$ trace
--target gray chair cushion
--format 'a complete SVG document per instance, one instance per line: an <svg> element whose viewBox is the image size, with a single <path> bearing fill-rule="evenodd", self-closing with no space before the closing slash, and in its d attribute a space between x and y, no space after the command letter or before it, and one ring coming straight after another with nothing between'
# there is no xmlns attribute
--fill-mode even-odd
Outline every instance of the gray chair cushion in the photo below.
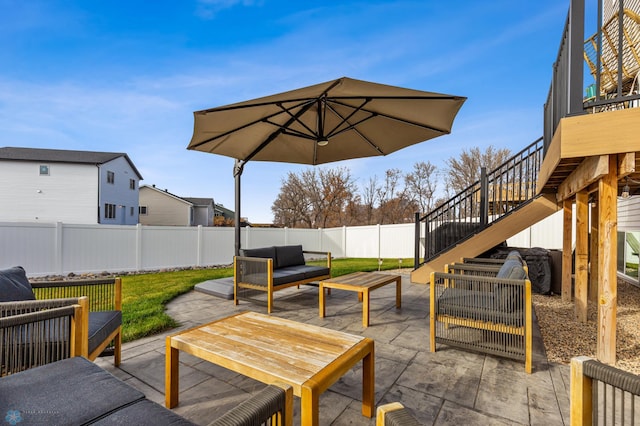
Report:
<svg viewBox="0 0 640 426"><path fill-rule="evenodd" d="M180 425L195 425L195 424L181 417L169 410L149 400L145 399L136 402L117 411L111 413L103 418L92 424L95 425L126 425L147 426Z"/></svg>
<svg viewBox="0 0 640 426"><path fill-rule="evenodd" d="M21 424L43 424L72 425L85 424L98 419L106 414L144 398L143 394L86 359L79 357L75 357L38 367L0 378L0 405L6 410L2 412L3 417L9 409L18 411L22 419Z"/></svg>
<svg viewBox="0 0 640 426"><path fill-rule="evenodd" d="M106 338L122 324L122 313L119 311L98 311L89 313L89 338L88 345L89 353L93 352L100 344L104 342Z"/></svg>
<svg viewBox="0 0 640 426"><path fill-rule="evenodd" d="M290 266L305 265L305 262L302 245L289 245L285 246L275 246L276 256L276 263L273 268L281 268Z"/></svg>
<svg viewBox="0 0 640 426"><path fill-rule="evenodd" d="M271 246L272 247L268 247L249 249L240 249L240 255L246 257L270 258L274 260L274 266L275 268L276 256L276 251L275 247Z"/></svg>
<svg viewBox="0 0 640 426"><path fill-rule="evenodd" d="M8 269L0 270L0 302L20 301L29 300L35 300L32 288L26 276L25 270L20 266L16 266Z"/></svg>

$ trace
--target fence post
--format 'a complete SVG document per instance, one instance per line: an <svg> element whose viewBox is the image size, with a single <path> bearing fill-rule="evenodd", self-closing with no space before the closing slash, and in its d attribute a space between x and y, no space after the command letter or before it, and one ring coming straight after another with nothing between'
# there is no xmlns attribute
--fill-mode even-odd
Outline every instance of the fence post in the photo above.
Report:
<svg viewBox="0 0 640 426"><path fill-rule="evenodd" d="M484 228L488 223L488 213L489 215L488 202L489 194L488 181L486 167L481 167L481 173L480 182L481 188L480 211L480 223Z"/></svg>
<svg viewBox="0 0 640 426"><path fill-rule="evenodd" d="M288 227L284 227L284 245L288 245L289 243L289 229Z"/></svg>
<svg viewBox="0 0 640 426"><path fill-rule="evenodd" d="M420 253L420 213L416 211L415 216L415 231L414 254L414 269L417 269L419 265Z"/></svg>
<svg viewBox="0 0 640 426"><path fill-rule="evenodd" d="M347 227L343 225L342 238L342 257L347 257Z"/></svg>
<svg viewBox="0 0 640 426"><path fill-rule="evenodd" d="M142 232L143 228L141 223L136 224L136 261L135 259L136 266L136 270L138 271L142 270Z"/></svg>
<svg viewBox="0 0 640 426"><path fill-rule="evenodd" d="M377 253L377 257L379 261L381 258L381 225L379 224L377 224L377 249L378 247Z"/></svg>
<svg viewBox="0 0 640 426"><path fill-rule="evenodd" d="M198 225L197 228L197 253L196 266L200 267L201 265L202 267L203 245L203 229L202 225Z"/></svg>
<svg viewBox="0 0 640 426"><path fill-rule="evenodd" d="M319 248L316 250L323 251L323 241L324 229L322 228L318 228L318 244Z"/></svg>
<svg viewBox="0 0 640 426"><path fill-rule="evenodd" d="M55 266L56 270L59 275L64 275L63 266L63 226L62 222L56 222L55 233Z"/></svg>

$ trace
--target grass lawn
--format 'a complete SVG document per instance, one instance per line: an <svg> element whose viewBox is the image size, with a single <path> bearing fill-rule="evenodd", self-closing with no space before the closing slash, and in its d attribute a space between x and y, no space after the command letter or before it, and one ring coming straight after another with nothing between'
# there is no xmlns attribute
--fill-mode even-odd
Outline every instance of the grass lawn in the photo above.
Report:
<svg viewBox="0 0 640 426"><path fill-rule="evenodd" d="M164 331L177 326L176 322L164 312L166 304L176 297L192 290L196 284L208 280L232 276L234 271L230 268L190 270L133 275L122 277L123 307L123 341L127 342ZM332 276L338 276L358 271L373 271L378 269L378 259L346 258L348 259L333 259L332 264ZM399 265L398 259L384 259L380 269L385 270L396 269ZM402 266L408 268L413 266L413 259L403 259ZM323 265L326 261L309 262L309 264Z"/></svg>

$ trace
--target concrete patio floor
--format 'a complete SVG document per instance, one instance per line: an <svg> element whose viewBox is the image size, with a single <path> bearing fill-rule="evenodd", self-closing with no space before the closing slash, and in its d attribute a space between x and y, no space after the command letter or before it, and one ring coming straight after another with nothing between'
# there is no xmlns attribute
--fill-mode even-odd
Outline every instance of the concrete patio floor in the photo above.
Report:
<svg viewBox="0 0 640 426"><path fill-rule="evenodd" d="M569 425L569 366L547 362L538 326L534 320L533 373L529 375L524 372L524 363L465 351L442 345L433 354L429 350L429 286L410 283L408 273L403 274L402 309L395 309L395 285L388 285L371 293L371 322L368 328L362 327L362 308L355 293L335 290L327 298L327 318L318 318L318 288L310 285L276 292L273 315L280 317L373 338L375 342L375 388L377 405L397 401L407 406L422 425L452 425L471 424L494 425ZM119 368L112 367L113 357L98 358L98 364L141 391L152 400L164 406L165 337L175 332L247 310L266 313L266 305L242 300L236 307L232 301L193 291L172 301L167 307L167 313L181 323L181 327L162 334L128 343L123 346L122 362ZM180 354L180 403L173 411L198 424L207 424L263 387L261 383L186 354ZM320 424L325 425L375 425L375 418L369 419L361 416L361 362L320 396ZM299 424L299 399L294 397L294 424Z"/></svg>

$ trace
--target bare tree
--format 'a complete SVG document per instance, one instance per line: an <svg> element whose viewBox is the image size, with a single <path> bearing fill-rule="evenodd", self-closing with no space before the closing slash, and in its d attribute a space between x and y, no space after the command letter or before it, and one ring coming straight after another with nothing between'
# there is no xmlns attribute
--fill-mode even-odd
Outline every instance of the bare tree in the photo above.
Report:
<svg viewBox="0 0 640 426"><path fill-rule="evenodd" d="M375 220L374 213L376 208L376 204L378 200L378 196L380 189L378 182L377 176L375 175L372 177L370 177L366 184L362 186L361 190L362 192L362 205L364 212L363 223L361 222L360 224L368 225L375 224Z"/></svg>
<svg viewBox="0 0 640 426"><path fill-rule="evenodd" d="M343 224L347 217L346 208L355 201L357 187L347 168L323 169L308 168L299 174L290 172L283 182L279 193L272 207L275 223L282 226L311 228L322 227L339 226Z"/></svg>
<svg viewBox="0 0 640 426"><path fill-rule="evenodd" d="M401 185L403 175L401 169L390 169L385 172L385 178L384 182L378 191L378 199L379 203L378 212L378 224L393 223L402 223L413 220L413 215L417 207L408 195L405 187Z"/></svg>
<svg viewBox="0 0 640 426"><path fill-rule="evenodd" d="M405 186L408 196L412 202L416 203L421 212L425 213L429 211L433 208L434 195L437 183L435 174L436 170L436 166L428 162L421 161L414 164L413 171L405 175Z"/></svg>
<svg viewBox="0 0 640 426"><path fill-rule="evenodd" d="M499 150L490 145L483 154L478 146L463 151L458 158L451 157L447 161L448 169L446 173L447 187L448 191L457 192L461 191L480 179L480 172L482 167L486 167L489 172L507 160L511 154L510 150L505 148Z"/></svg>

